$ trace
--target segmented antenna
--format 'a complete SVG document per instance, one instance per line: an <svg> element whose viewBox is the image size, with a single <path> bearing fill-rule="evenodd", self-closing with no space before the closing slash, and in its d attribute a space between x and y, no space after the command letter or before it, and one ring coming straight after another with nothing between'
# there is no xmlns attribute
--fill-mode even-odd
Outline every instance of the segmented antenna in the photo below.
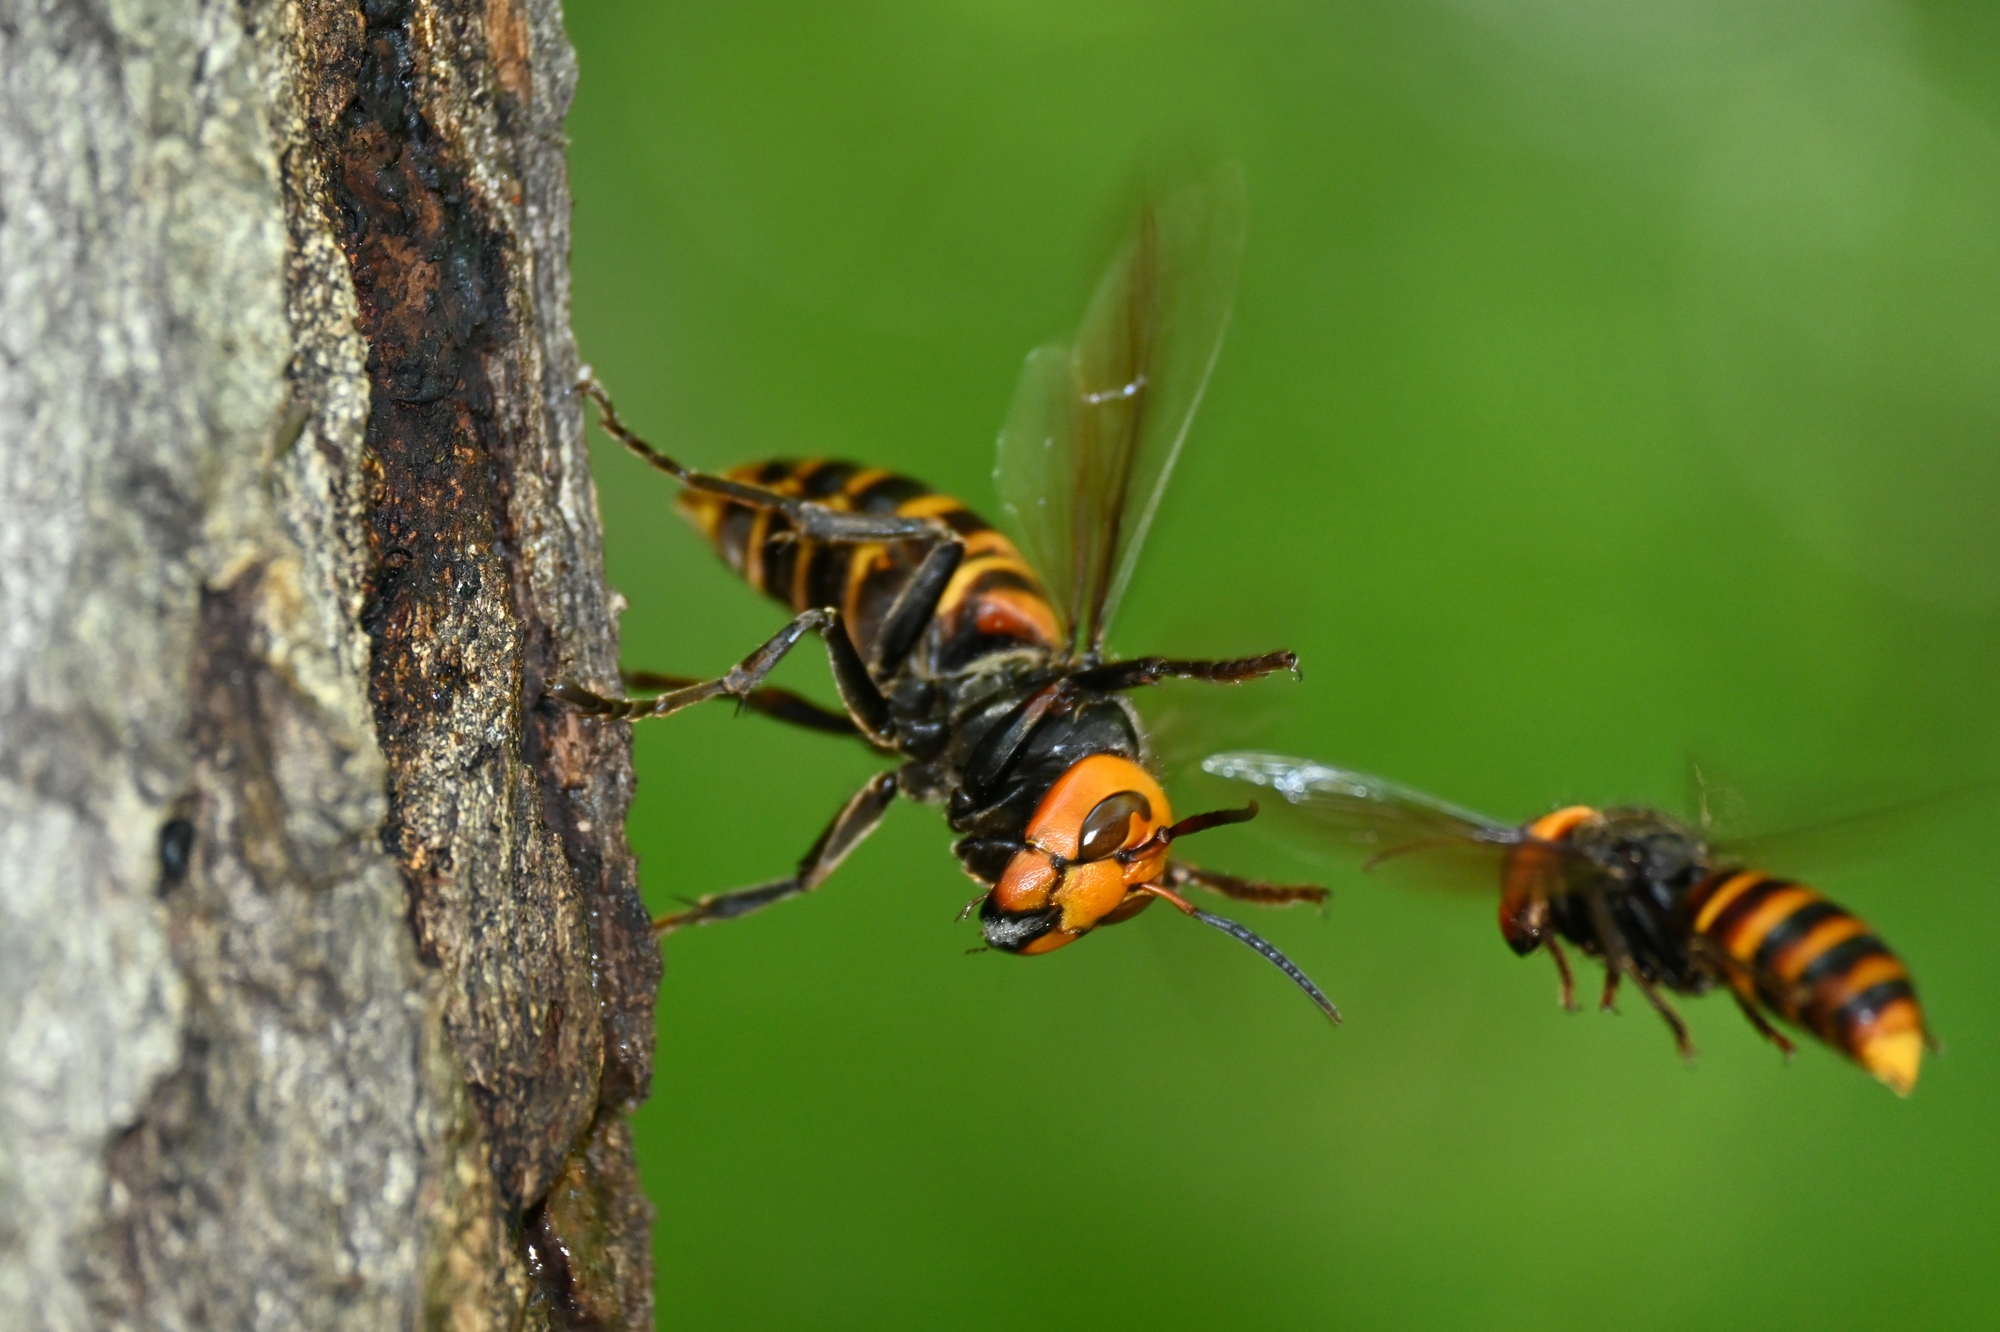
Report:
<svg viewBox="0 0 2000 1332"><path fill-rule="evenodd" d="M1246 822L1255 818L1259 807L1253 799L1244 808L1212 811L1188 817L1170 826L1163 826L1139 844L1116 853L1116 859L1127 864L1145 858L1178 839L1216 827ZM1192 907L1182 906L1183 911L1191 911Z"/></svg>
<svg viewBox="0 0 2000 1332"><path fill-rule="evenodd" d="M1309 978L1277 948L1238 922L1196 908L1191 914L1194 918L1235 938L1258 953L1283 972L1314 1002L1330 1021L1337 1025L1343 1022L1339 1010Z"/></svg>
<svg viewBox="0 0 2000 1332"><path fill-rule="evenodd" d="M1184 914L1225 933L1245 944L1278 968L1306 994L1332 1023L1339 1025L1342 1019L1338 1009L1310 979L1277 948L1240 923L1199 909L1171 889L1155 884L1141 884L1133 890L1157 897L1168 902Z"/></svg>

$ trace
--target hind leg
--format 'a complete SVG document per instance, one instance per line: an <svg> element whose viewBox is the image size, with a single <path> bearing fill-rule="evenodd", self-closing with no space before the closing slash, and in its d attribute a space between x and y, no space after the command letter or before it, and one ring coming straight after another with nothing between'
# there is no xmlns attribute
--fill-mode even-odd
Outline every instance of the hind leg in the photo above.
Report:
<svg viewBox="0 0 2000 1332"><path fill-rule="evenodd" d="M1620 975L1628 975L1669 1028L1681 1057L1691 1063L1696 1053L1685 1022L1652 982L1641 973L1632 958L1624 937L1613 918L1601 892L1593 892L1586 895L1594 924L1607 960L1605 1000L1614 997Z"/></svg>
<svg viewBox="0 0 2000 1332"><path fill-rule="evenodd" d="M819 632L827 652L830 666L847 715L864 740L880 750L894 748L893 723L889 705L854 646L838 610L816 609L804 612L724 676L675 689L648 700L608 699L571 680L560 681L548 691L550 696L589 715L635 720L666 715L717 697L733 697L745 703L758 696L770 671L808 633Z"/></svg>
<svg viewBox="0 0 2000 1332"><path fill-rule="evenodd" d="M1559 977L1559 1004L1567 1012L1576 1013L1574 976L1565 952L1558 938L1552 932L1545 937L1544 942L1552 958Z"/></svg>
<svg viewBox="0 0 2000 1332"><path fill-rule="evenodd" d="M740 917L783 900L815 890L878 825L898 791L894 774L885 772L874 777L844 804L789 878L750 888L705 896L682 911L657 919L652 927L658 936L681 928Z"/></svg>
<svg viewBox="0 0 2000 1332"><path fill-rule="evenodd" d="M1687 1026L1678 1013L1653 984L1635 972L1631 974L1635 984L1667 1025L1674 1038L1678 1052L1685 1061L1692 1062L1696 1054Z"/></svg>
<svg viewBox="0 0 2000 1332"><path fill-rule="evenodd" d="M842 511L755 485L688 468L653 447L624 424L614 408L608 394L589 367L581 367L575 388L597 405L600 426L635 455L689 489L726 498L751 508L782 512L802 538L832 542L919 541L950 541L953 533L934 519Z"/></svg>
<svg viewBox="0 0 2000 1332"><path fill-rule="evenodd" d="M1732 986L1731 992L1743 1014L1760 1034L1777 1046L1788 1062L1795 1054L1796 1048L1793 1042L1764 1018L1752 1002Z"/></svg>
<svg viewBox="0 0 2000 1332"><path fill-rule="evenodd" d="M694 704L725 696L746 702L761 690L764 678L806 634L839 626L835 612L811 609L802 613L721 678L683 683L651 699L627 700L605 698L568 679L558 682L549 691L551 696L589 715L628 719L668 716Z"/></svg>
<svg viewBox="0 0 2000 1332"><path fill-rule="evenodd" d="M825 708L809 699L786 689L765 685L737 698L740 707L807 729L838 735L859 735L859 729L845 713ZM642 671L623 671L621 677L627 688L663 692L678 691L702 684L697 678ZM623 705L639 700L602 700Z"/></svg>
<svg viewBox="0 0 2000 1332"><path fill-rule="evenodd" d="M1240 683L1279 673L1299 674L1295 653L1282 650L1255 657L1220 661L1150 657L1111 662L1077 673L1071 683L1080 688L1105 692L1113 692L1150 686L1166 679L1182 679L1222 683Z"/></svg>

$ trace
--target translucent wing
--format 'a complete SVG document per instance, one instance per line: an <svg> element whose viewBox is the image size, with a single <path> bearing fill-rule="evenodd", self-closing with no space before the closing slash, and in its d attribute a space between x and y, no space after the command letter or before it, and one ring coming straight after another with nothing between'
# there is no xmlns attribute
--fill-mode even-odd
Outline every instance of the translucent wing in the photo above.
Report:
<svg viewBox="0 0 2000 1332"><path fill-rule="evenodd" d="M1791 875L1844 870L1903 854L1918 842L1949 835L1949 825L2000 791L2000 778L1983 777L1900 799L1883 799L1873 776L1864 774L1864 786L1830 787L1818 782L1808 789L1795 780L1767 778L1756 783L1755 800L1732 778L1718 778L1712 766L1689 763L1687 807L1694 812L1699 829L1723 861L1754 866Z"/></svg>
<svg viewBox="0 0 2000 1332"><path fill-rule="evenodd" d="M1386 862L1404 866L1403 856L1411 852L1408 868L1429 883L1490 891L1500 886L1499 871L1506 860L1508 875L1530 874L1539 890L1553 896L1603 886L1603 869L1583 850L1566 839L1548 840L1381 777L1306 760L1253 752L1211 754L1201 765L1211 775L1267 787L1284 799L1280 812L1305 823L1315 844L1339 843L1369 853L1363 868L1372 869ZM1530 854L1507 861L1510 851Z"/></svg>
<svg viewBox="0 0 2000 1332"><path fill-rule="evenodd" d="M1049 344L1030 351L1018 382L1008 417L999 437L995 479L1004 510L1012 516L1025 555L1043 579L1066 628L1073 633L1078 621L1071 540L1076 418L1075 375L1072 348L1066 344Z"/></svg>
<svg viewBox="0 0 2000 1332"><path fill-rule="evenodd" d="M1266 787L1325 826L1353 841L1391 851L1399 847L1430 843L1467 842L1505 848L1522 842L1522 831L1375 775L1325 765L1310 760L1240 750L1212 755L1202 762L1203 770L1213 775Z"/></svg>
<svg viewBox="0 0 2000 1332"><path fill-rule="evenodd" d="M1250 746L1279 743L1300 730L1297 693L1288 677L1279 676L1222 689L1200 684L1133 691L1126 697L1139 713L1148 754L1157 771L1166 775L1169 790L1181 780L1201 781L1202 761L1225 746Z"/></svg>
<svg viewBox="0 0 2000 1332"><path fill-rule="evenodd" d="M1072 657L1097 657L1221 347L1241 259L1244 213L1242 178L1229 172L1148 199L1087 306L1074 345L1048 345L1030 353L998 445L996 478L1003 506L1016 517L1026 548L1070 629Z"/></svg>
<svg viewBox="0 0 2000 1332"><path fill-rule="evenodd" d="M1449 876L1435 857L1425 857L1432 878L1448 877L1457 885L1496 886L1495 865L1505 851L1528 840L1521 829L1501 823L1384 778L1303 759L1240 750L1212 755L1201 763L1205 773L1266 788L1282 798L1285 809L1299 816L1316 840L1337 842L1367 853L1367 868L1411 852L1451 852Z"/></svg>
<svg viewBox="0 0 2000 1332"><path fill-rule="evenodd" d="M1937 838L1942 828L1976 810L1980 801L1989 802L2000 781L1984 779L1887 804L1832 814L1819 820L1768 831L1744 832L1728 829L1716 846L1730 862L1769 868L1790 874L1845 869L1896 857L1921 840Z"/></svg>

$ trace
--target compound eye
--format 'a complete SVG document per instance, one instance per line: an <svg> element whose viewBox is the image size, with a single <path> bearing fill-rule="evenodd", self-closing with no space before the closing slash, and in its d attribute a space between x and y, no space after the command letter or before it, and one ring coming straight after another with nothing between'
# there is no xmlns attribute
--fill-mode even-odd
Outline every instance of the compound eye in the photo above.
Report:
<svg viewBox="0 0 2000 1332"><path fill-rule="evenodd" d="M1105 798L1094 807L1083 822L1076 857L1077 861L1092 861L1107 858L1123 847L1129 835L1132 818L1151 819L1150 803L1144 795L1135 791L1122 791Z"/></svg>

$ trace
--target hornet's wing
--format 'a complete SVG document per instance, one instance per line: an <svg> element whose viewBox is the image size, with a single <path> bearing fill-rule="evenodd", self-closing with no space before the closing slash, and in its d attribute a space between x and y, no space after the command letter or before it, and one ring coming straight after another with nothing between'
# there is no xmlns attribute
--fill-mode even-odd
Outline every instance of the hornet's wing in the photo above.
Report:
<svg viewBox="0 0 2000 1332"><path fill-rule="evenodd" d="M1241 175L1229 170L1148 199L1093 295L1073 344L1050 344L1030 352L997 446L996 480L1003 505L1016 519L1029 560L1036 566L1068 628L1071 659L1096 660L1216 360L1230 311L1242 251L1244 208Z"/></svg>
<svg viewBox="0 0 2000 1332"><path fill-rule="evenodd" d="M1424 881L1490 891L1498 888L1501 863L1510 851L1533 841L1557 853L1543 862L1551 890L1560 891L1569 850L1560 843L1541 843L1519 827L1504 824L1385 778L1304 759L1257 752L1238 751L1212 754L1200 766L1210 775L1263 787L1280 797L1274 813L1316 847L1359 854L1368 869L1410 854L1420 861Z"/></svg>

